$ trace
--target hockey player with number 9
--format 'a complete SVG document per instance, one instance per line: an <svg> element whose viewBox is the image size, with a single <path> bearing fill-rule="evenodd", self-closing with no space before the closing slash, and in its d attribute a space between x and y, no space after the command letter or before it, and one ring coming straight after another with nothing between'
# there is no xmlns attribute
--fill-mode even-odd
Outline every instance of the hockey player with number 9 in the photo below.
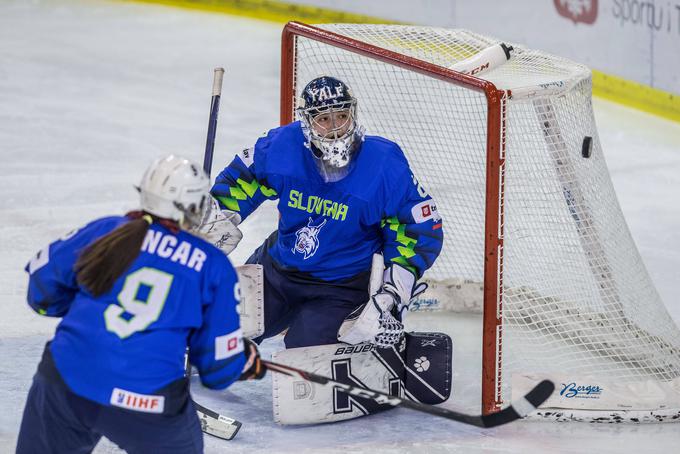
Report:
<svg viewBox="0 0 680 454"><path fill-rule="evenodd" d="M250 215L265 199L278 199L279 227L253 254L247 262L262 264L264 272L264 339L287 330L284 341L287 348L313 346L337 343L339 329L344 320L365 303L362 314L372 311L371 320L357 338L385 347L397 344L403 335L402 319L412 298L425 288L416 282L432 264L440 252L443 240L442 223L434 202L418 182L398 144L381 137L366 135L357 118L357 100L345 83L333 77L323 76L310 81L302 91L298 109L299 121L271 130L250 149L242 150L219 175L211 191L224 215L236 224ZM382 253L385 267L381 288L372 296L368 292L373 253ZM241 238L232 232L228 238Z"/></svg>
<svg viewBox="0 0 680 454"><path fill-rule="evenodd" d="M47 344L26 403L17 446L17 453L90 453L102 435L130 453L199 453L203 451L201 428L190 397L184 364L185 350L189 346L189 360L198 369L202 383L209 388L222 390L238 379L261 378L264 374L255 345L242 337L236 308L239 296L237 274L224 253L193 233L209 210L209 178L198 165L173 155L155 161L147 170L140 185L141 211L98 219L42 249L26 268L29 274L28 304L41 315L63 318L52 341Z"/></svg>

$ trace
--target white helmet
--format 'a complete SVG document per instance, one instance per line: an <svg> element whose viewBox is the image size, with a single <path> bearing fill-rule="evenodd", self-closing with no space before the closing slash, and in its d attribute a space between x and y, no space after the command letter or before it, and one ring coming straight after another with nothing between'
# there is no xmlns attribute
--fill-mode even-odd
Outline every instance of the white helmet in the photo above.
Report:
<svg viewBox="0 0 680 454"><path fill-rule="evenodd" d="M190 228L199 225L210 204L208 203L210 184L209 178L200 166L184 158L173 155L156 159L146 170L139 187L141 203L141 209L160 218L175 220L182 226Z"/></svg>

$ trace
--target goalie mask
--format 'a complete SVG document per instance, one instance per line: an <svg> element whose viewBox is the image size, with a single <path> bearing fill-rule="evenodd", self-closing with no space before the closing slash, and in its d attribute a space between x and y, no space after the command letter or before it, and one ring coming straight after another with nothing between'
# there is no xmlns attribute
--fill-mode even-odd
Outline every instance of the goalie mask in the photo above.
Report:
<svg viewBox="0 0 680 454"><path fill-rule="evenodd" d="M142 210L160 218L177 221L180 226L190 229L199 225L210 205L209 200L210 181L206 174L200 166L186 159L173 155L162 158L156 159L147 169L138 188L140 195Z"/></svg>
<svg viewBox="0 0 680 454"><path fill-rule="evenodd" d="M341 168L347 166L363 139L363 128L357 125L356 118L356 101L347 85L338 79L327 76L321 76L309 82L303 90L298 102L298 113L302 123L303 131L307 140L307 146L311 149L315 156L323 161L325 165L335 168Z"/></svg>

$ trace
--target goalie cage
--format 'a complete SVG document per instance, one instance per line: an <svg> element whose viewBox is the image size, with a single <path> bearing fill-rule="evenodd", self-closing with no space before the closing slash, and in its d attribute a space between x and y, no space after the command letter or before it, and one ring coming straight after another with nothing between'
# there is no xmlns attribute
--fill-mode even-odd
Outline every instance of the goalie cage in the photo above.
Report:
<svg viewBox="0 0 680 454"><path fill-rule="evenodd" d="M677 420L680 413L680 333L660 300L631 237L617 201L602 152L592 111L590 70L583 65L514 44L514 55L508 62L475 78L446 68L500 41L467 31L394 25L327 24L316 27L291 21L283 30L281 78L281 124L293 122L297 96L307 81L323 73L337 77L349 84L359 101L359 120L371 134L384 136L400 144L417 176L432 195L445 221L445 242L441 255L426 276L432 287L413 307L452 310L483 307L482 372L482 413L493 414L542 378L551 378L557 385L556 394L533 416L610 422ZM411 240L407 231L400 235L406 248Z"/></svg>

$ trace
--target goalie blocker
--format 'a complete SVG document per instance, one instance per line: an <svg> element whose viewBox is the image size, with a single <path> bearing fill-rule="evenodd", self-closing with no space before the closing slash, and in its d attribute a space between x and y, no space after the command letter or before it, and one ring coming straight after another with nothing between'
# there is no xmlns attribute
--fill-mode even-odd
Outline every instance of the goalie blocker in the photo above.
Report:
<svg viewBox="0 0 680 454"><path fill-rule="evenodd" d="M450 395L452 384L452 365L453 345L449 336L439 333L407 333L401 343L388 348L377 348L369 343L356 345L336 344L288 349L273 354L272 361L288 365L332 378L338 382L373 389L426 404L438 404L446 401ZM349 395L335 388L323 386L287 375L273 374L273 401L275 421L282 424L313 424L345 420L379 412L394 407L384 404L378 404L375 400Z"/></svg>

